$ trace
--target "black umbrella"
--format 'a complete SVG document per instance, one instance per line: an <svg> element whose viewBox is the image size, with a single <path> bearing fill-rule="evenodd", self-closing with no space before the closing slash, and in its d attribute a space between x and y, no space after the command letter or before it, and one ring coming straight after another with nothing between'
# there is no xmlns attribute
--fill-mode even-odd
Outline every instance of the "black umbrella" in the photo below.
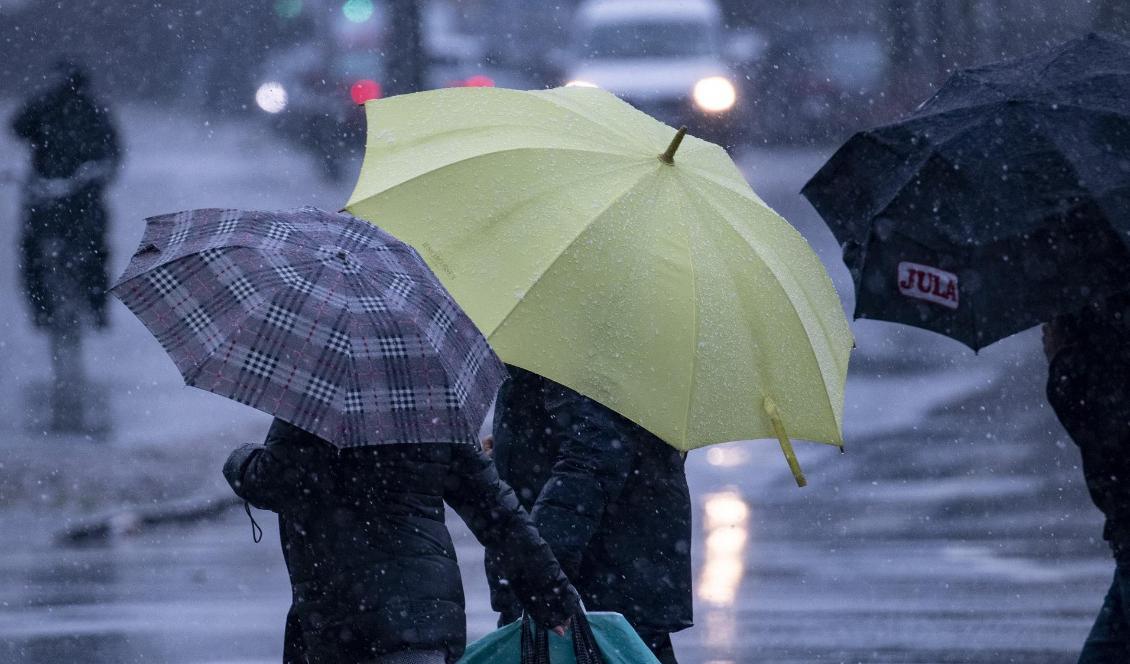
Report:
<svg viewBox="0 0 1130 664"><path fill-rule="evenodd" d="M904 323L939 332L978 349L1004 337L1126 288L1130 277L1130 44L1091 34L1047 51L1014 60L958 72L932 97L901 123L858 133L846 142L807 184L802 192L820 213L841 243L856 286L856 316Z"/></svg>

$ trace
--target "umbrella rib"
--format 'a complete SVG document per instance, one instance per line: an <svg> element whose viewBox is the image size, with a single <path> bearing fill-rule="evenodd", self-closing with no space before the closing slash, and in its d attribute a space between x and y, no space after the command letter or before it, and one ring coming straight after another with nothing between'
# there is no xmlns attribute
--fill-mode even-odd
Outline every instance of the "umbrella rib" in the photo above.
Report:
<svg viewBox="0 0 1130 664"><path fill-rule="evenodd" d="M962 137L975 129L979 129L983 121L965 128L953 135L949 136L939 143L931 145L925 155L910 169L908 174L899 185L881 204L876 206L874 211L868 213L868 224L873 223L875 219L883 215L920 173L923 167L935 156L939 159L945 160L940 151L942 147ZM874 140L879 140L879 136L874 136Z"/></svg>
<svg viewBox="0 0 1130 664"><path fill-rule="evenodd" d="M417 98L425 96L442 97L464 95L495 96L512 96L527 102L532 100L558 111L564 111L603 133L612 133L645 151L650 149L647 143L639 141L639 135L609 126L606 122L590 117L583 112L585 109L559 103L560 94L550 95L548 90L524 91L501 88L489 89L445 89L417 93ZM455 134L464 131L476 131L486 127L507 130L515 128L515 122L505 122L495 125L478 125L474 127L458 128L436 133L428 134L427 138ZM394 97L374 103L382 107L408 102L408 100ZM595 92L598 94L609 95L631 113L641 113L626 102L606 92ZM573 89L570 94L585 95L591 92L581 89ZM541 130L541 125L527 125L520 126ZM657 124L663 124L645 115Z"/></svg>
<svg viewBox="0 0 1130 664"><path fill-rule="evenodd" d="M538 275L533 281L531 286L522 294L522 298L518 300L491 332L488 338L503 327L517 309L520 304L537 285L553 268L561 259L595 224L599 220L614 206L635 189L642 182L638 179L636 182L612 198L597 214L593 215L589 223L581 227L580 231L573 237Z"/></svg>
<svg viewBox="0 0 1130 664"><path fill-rule="evenodd" d="M632 144L639 144L642 149L647 149L646 145L638 141L639 134L624 131L617 127L615 128L590 117L577 108L559 103L565 97L559 96L550 97L546 92L534 91L533 97L548 105L565 110L580 118L587 123L605 131L610 130L621 138ZM640 111L618 97L614 97L616 101L628 107L632 112L640 113ZM648 115L643 115L659 124L664 124ZM578 94L590 94L582 89Z"/></svg>
<svg viewBox="0 0 1130 664"><path fill-rule="evenodd" d="M488 134L492 132L502 133L515 130L516 128L529 129L539 129L539 127L516 126L512 123L501 122L496 124L483 124L470 127L460 127L421 135L417 139L398 143L397 153L410 152L409 148L415 149L422 145L440 140L448 141L462 134ZM585 150L585 148L549 148L553 149L568 149ZM556 134L551 134L549 138L560 138ZM620 152L606 151L615 154L620 154ZM589 123L594 124L591 120L586 119ZM592 150L592 151L605 152L605 151ZM522 148L510 148L514 149L524 149Z"/></svg>
<svg viewBox="0 0 1130 664"><path fill-rule="evenodd" d="M579 148L565 148L546 146L523 146L475 154L452 161L413 176L403 179L399 182L385 187L376 193L364 195L357 199L358 190L354 191L346 205L347 209L352 208L372 199L387 195L391 192L401 187L414 182L421 177L428 176L484 158L518 152L528 152L545 151L605 155L636 161L646 162L641 156L616 152ZM357 186L360 188L360 177Z"/></svg>
<svg viewBox="0 0 1130 664"><path fill-rule="evenodd" d="M207 363L214 358L216 350L214 351L206 356L187 371L183 372L184 384L195 387L194 381L200 372ZM244 312L240 320L241 323L274 301L274 297L279 293L277 288L271 292L269 297L264 296L259 303ZM239 333L241 329L239 325L231 326L231 332L222 336L217 346L217 350L223 347L234 335ZM167 347L165 352L172 356L172 354Z"/></svg>
<svg viewBox="0 0 1130 664"><path fill-rule="evenodd" d="M694 244L690 224L684 220L685 229L687 234L688 262L690 267L691 285L691 300L693 323L693 333L691 339L690 366L689 371L690 381L684 418L683 437L683 448L687 446L691 413L694 400L698 363L698 355L697 350L700 331L699 325L700 321L697 304L698 300L698 277L695 265L695 257Z"/></svg>
<svg viewBox="0 0 1130 664"><path fill-rule="evenodd" d="M1072 174L1074 175L1076 180L1082 184L1079 172L1078 162L1070 157L1070 153L1061 142L1059 136L1054 132L1041 129L1037 133L1044 138L1062 154L1066 165L1070 166ZM1106 110L1090 109L1083 107L1074 106L1073 108L1081 114L1087 114L1087 115L1108 113ZM1125 115L1118 113L1111 113L1122 117L1130 119L1130 115ZM1095 190L1090 190L1097 194L1102 194ZM1035 110L1029 108L1028 111Z"/></svg>
<svg viewBox="0 0 1130 664"><path fill-rule="evenodd" d="M869 213L869 218L874 219L882 215L906 188L914 179L931 156L937 155L941 148L962 137L967 133L982 127L983 120L965 128L937 143L932 143L927 154L914 165L909 174L874 212ZM884 130L892 128L903 128L898 124L892 124L876 130L865 132L861 135L884 145L891 145L881 135ZM1061 104L1061 106L1075 107L1078 111L1091 113L1100 112L1092 108L1082 107L1072 104ZM973 108L996 105L1003 102L991 102L993 103L977 105ZM1037 104L1033 101L1025 101L1023 105L1030 108ZM1102 110L1103 113L1109 112L1120 116L1129 116L1115 111ZM1045 132L1044 136L1059 147L1057 142ZM954 111L941 111L933 115L938 115ZM927 114L909 121L919 120Z"/></svg>
<svg viewBox="0 0 1130 664"><path fill-rule="evenodd" d="M134 265L129 265L111 289L112 290L125 283L154 270L199 254L206 250L218 250L226 252L233 250L248 250L266 255L281 256L289 249L285 247L267 248L247 242L233 242L214 247L201 247L193 245L188 247L180 246L176 251L152 266L148 266L135 274L129 274Z"/></svg>
<svg viewBox="0 0 1130 664"><path fill-rule="evenodd" d="M784 288L782 280L771 262L765 259L761 251L742 234L731 222L728 215L723 212L704 192L695 187L696 193L703 203L713 209L722 220L726 221L724 225L755 253L760 258L762 263L775 277L774 281L784 294L784 298L789 304L801 326L808 332L808 328L789 292ZM805 345L810 351L824 388L824 395L830 395L830 391L820 358L811 342ZM842 420L837 416L830 398L825 398L820 401L825 402L831 413L833 420L838 426L842 427ZM831 336L825 328L824 323L820 316L814 316L825 338ZM808 294L804 289L800 289L810 309L815 310L812 302L808 300ZM795 233L800 234L782 218L780 222L785 224ZM811 340L813 335L808 335Z"/></svg>
<svg viewBox="0 0 1130 664"><path fill-rule="evenodd" d="M904 122L911 122L928 119L933 119L947 114L968 111L976 111L977 116L983 114L988 108L996 106L1006 106L1011 102L1016 102L1018 106L1030 108L1042 106L1073 109L1081 112L1092 113L1107 113L1123 118L1130 118L1130 113L1115 107L1101 106L1090 107L1077 103L1060 101L1052 99L1042 99L1029 95L1019 95L1015 97L1005 98L957 108L944 109L919 115L909 118ZM895 123L881 128L902 127L904 123ZM1053 110L1049 108L1045 110Z"/></svg>
<svg viewBox="0 0 1130 664"><path fill-rule="evenodd" d="M935 144L931 145L927 154L910 169L909 174L897 188L872 212L868 213L869 224L881 216L892 206L906 188L920 174L922 169L931 158L945 159L940 150L947 145L962 138L969 133L980 128L984 124L984 120L967 127ZM1055 137L1048 132L1039 132L1065 156L1066 152ZM872 140L879 142L886 143L878 133L869 132L865 135ZM1095 109L1077 108L1083 112L1107 112ZM1021 107L1031 111L1033 104L1026 101ZM960 244L967 248L975 248L972 242ZM1074 171L1075 164L1071 164Z"/></svg>

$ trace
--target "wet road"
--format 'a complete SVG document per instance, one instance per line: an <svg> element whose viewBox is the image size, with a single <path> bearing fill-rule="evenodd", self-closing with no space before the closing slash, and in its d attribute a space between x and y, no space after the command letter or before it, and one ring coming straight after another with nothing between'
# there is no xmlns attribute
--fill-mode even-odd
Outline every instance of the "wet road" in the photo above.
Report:
<svg viewBox="0 0 1130 664"><path fill-rule="evenodd" d="M695 565L697 625L674 639L682 661L689 664L762 662L1045 663L1073 662L1113 571L1079 474L1077 454L1042 401L1043 372L1035 333L1019 335L975 355L953 342L915 330L862 321L849 382L846 454L819 445L797 447L811 486L797 490L774 443L719 446L690 455L689 476L696 503ZM63 547L50 540L69 514L28 507L0 510L0 662L278 662L288 589L270 515L260 514L268 537L254 545L242 513L193 527L164 527L96 546ZM195 205L339 205L349 187L320 184L301 155L273 152L269 138L240 126L213 128L135 110L129 119L131 159L113 195L118 259L132 251L143 215ZM115 311L115 334L94 342L95 373L108 387L115 432L105 444L146 453L156 445L153 430L185 437L218 437L217 451L260 429L262 418L215 397L183 389L155 343L121 311ZM759 193L811 239L844 294L850 292L831 237L795 192L822 159L813 151L749 151L739 160ZM4 371L11 377L0 393L3 435L17 454L63 455L82 442L34 437L18 425L26 386L41 377L40 347L23 320L6 322ZM452 516L467 591L472 639L493 625L481 571L481 550ZM0 302L15 309L14 274L0 274ZM13 219L16 197L10 190L0 194L3 217ZM188 155L168 156L167 137L175 136ZM4 252L13 248L11 224L2 230Z"/></svg>

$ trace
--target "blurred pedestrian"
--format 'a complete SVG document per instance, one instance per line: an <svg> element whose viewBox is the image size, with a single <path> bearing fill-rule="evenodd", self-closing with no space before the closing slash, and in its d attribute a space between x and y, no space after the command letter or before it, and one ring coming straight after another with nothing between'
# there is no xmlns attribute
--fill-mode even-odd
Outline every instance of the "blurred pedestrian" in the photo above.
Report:
<svg viewBox="0 0 1130 664"><path fill-rule="evenodd" d="M76 299L80 305L79 314L99 327L106 327L107 271L108 252L106 242L108 219L102 192L114 177L120 162L120 146L109 108L91 95L88 69L74 59L61 59L54 65L55 82L49 89L29 99L12 120L12 131L30 145L32 161L24 199L25 219L21 242L21 268L24 286L37 327L47 327L63 299ZM58 293L49 288L49 273L59 268L74 276L75 293ZM44 246L54 239L62 242L58 257L45 250Z"/></svg>
<svg viewBox="0 0 1130 664"><path fill-rule="evenodd" d="M462 654L465 643L464 596L454 547L444 523L444 502L454 508L482 543L500 554L506 574L522 605L541 625L554 626L560 634L579 605L578 596L509 487L501 481L492 461L475 447L465 443L392 444L340 449L313 435L276 418L264 446L248 445L233 451L223 470L235 493L257 507L277 512L284 556L292 584L293 600L287 623L284 662L416 664L452 663Z"/></svg>
<svg viewBox="0 0 1130 664"><path fill-rule="evenodd" d="M86 430L85 379L81 349L82 329L87 326L107 327L108 252L106 240L108 221L102 193L114 176L121 160L116 129L107 107L90 94L88 70L75 59L62 59L54 65L55 82L49 89L30 98L16 114L11 125L13 132L28 143L31 150L31 167L25 188L19 264L24 291L30 306L34 325L50 336L53 380L51 428L65 431Z"/></svg>
<svg viewBox="0 0 1130 664"><path fill-rule="evenodd" d="M1115 560L1115 572L1108 594L1082 650L1078 664L1122 664L1130 661L1130 452L1130 327L1126 324L1130 309L1130 297L1123 296L1089 308L1077 315L1060 315L1044 326L1044 349L1049 362L1047 396L1061 423L1080 449L1084 476L1093 501L1105 516L1103 536L1110 546Z"/></svg>
<svg viewBox="0 0 1130 664"><path fill-rule="evenodd" d="M622 613L663 664L676 664L670 634L692 625L691 567L690 563L691 511L683 454L646 430L595 401L550 380L517 367L510 367L511 377L500 390L496 406L493 433L493 455L502 479L511 485L581 595L587 610ZM500 614L500 625L521 618L521 607L506 569L507 551L488 546L486 565L492 592L492 605Z"/></svg>

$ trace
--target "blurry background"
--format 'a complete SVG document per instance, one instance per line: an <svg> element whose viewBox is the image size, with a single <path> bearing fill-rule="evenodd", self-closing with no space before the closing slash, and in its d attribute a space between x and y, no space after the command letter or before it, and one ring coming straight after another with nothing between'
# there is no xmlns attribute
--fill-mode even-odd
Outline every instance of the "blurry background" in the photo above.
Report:
<svg viewBox="0 0 1130 664"><path fill-rule="evenodd" d="M146 216L190 207L341 207L350 191L364 145L363 101L420 89L461 85L537 88L571 83L603 86L658 117L726 145L756 191L805 235L823 258L850 312L852 289L832 236L797 192L839 142L858 129L894 120L929 96L955 68L1013 56L1096 29L1130 35L1130 5L1121 0L779 0L659 3L637 0L531 2L520 0L172 0L164 2L0 0L0 426L0 662L277 662L289 592L276 537L252 545L246 517L234 509L218 469L230 448L264 435L268 418L220 398L185 387L160 347L125 309L114 302L109 331L89 335L85 348L92 418L85 432L49 431L48 344L33 327L19 285L17 250L27 150L6 128L21 101L50 82L50 63L67 54L90 66L93 90L114 116L124 147L123 171L108 192L113 277L135 249ZM726 445L690 454L689 474L696 501L696 626L675 638L683 662L1072 662L1101 601L1112 567L1083 484L1076 451L1043 401L1044 366L1035 330L1014 336L975 355L956 342L919 330L860 320L848 387L847 453L813 445L797 449L812 485L796 490L774 443ZM492 629L478 547L453 516L464 573L472 639Z"/></svg>
<svg viewBox="0 0 1130 664"><path fill-rule="evenodd" d="M738 89L742 118L741 143L821 143L841 140L859 126L880 123L916 106L955 68L1007 57L1063 40L1093 27L1127 33L1130 10L1119 0L953 0L941 3L904 0L688 0L680 17L672 17L640 0L631 11L607 12L595 22L577 15L578 0L541 3L505 0L193 0L156 3L93 0L81 3L7 0L0 7L0 28L5 56L0 64L0 87L9 97L38 84L60 51L86 58L97 69L100 88L114 99L161 104L212 117L251 115L280 103L267 93L257 108L254 92L264 83L280 83L290 106L312 105L317 93L344 102L424 88L490 84L512 87L550 87L565 83L586 59L714 59ZM717 23L695 15L717 12Z"/></svg>

